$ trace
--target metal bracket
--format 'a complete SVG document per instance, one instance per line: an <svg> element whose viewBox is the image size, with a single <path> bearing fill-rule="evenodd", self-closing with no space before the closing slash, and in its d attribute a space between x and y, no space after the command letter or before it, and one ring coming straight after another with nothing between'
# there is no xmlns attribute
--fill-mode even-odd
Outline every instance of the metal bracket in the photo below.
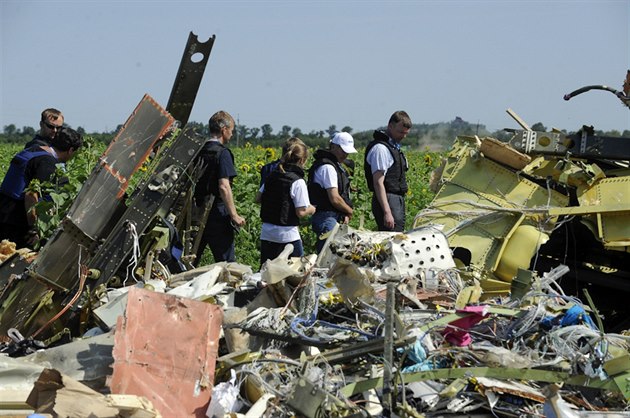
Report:
<svg viewBox="0 0 630 418"><path fill-rule="evenodd" d="M524 130L522 133L522 149L523 147L525 153L528 153L532 152L535 148L537 139L537 133L536 131L528 130Z"/></svg>
<svg viewBox="0 0 630 418"><path fill-rule="evenodd" d="M182 126L186 124L190 115L204 72L207 63L216 37L215 34L204 43L199 42L197 35L190 32L189 36L169 99L166 109L174 118L180 122Z"/></svg>

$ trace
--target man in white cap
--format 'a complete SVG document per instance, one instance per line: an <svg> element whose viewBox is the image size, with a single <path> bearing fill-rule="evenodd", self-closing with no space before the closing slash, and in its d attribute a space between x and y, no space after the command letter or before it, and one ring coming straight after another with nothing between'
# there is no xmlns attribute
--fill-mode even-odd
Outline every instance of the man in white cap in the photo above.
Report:
<svg viewBox="0 0 630 418"><path fill-rule="evenodd" d="M332 138L328 149L316 151L314 155L315 161L309 170L308 181L309 198L317 210L311 219L311 226L317 237L317 251L320 252L325 242L325 238L321 240L322 235L334 228L337 223L347 223L353 214L352 204L350 196L350 180L347 172L342 165L350 153L356 153L353 137L348 132L337 132Z"/></svg>

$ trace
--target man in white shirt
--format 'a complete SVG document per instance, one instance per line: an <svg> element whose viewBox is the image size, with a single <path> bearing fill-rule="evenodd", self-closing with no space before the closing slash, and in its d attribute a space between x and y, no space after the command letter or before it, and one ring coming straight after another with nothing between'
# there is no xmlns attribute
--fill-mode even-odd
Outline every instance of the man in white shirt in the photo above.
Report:
<svg viewBox="0 0 630 418"><path fill-rule="evenodd" d="M404 198L408 188L406 180L406 172L408 168L407 160L400 146L401 142L408 134L412 125L409 115L404 111L396 111L392 115L385 131L376 130L373 135L374 140L367 145L364 168L368 187L373 193L372 204L372 211L380 231L396 231L401 232L405 230L405 202Z"/></svg>

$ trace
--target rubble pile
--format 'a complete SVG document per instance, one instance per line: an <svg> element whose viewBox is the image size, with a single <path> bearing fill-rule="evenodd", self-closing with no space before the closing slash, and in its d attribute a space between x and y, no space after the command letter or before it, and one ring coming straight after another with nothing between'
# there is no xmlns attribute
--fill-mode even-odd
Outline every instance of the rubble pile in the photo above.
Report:
<svg viewBox="0 0 630 418"><path fill-rule="evenodd" d="M404 234L360 231L345 227L333 231L319 257L288 258L291 247L254 274L249 267L233 263L220 263L168 277L110 290L94 313L101 325L79 339L32 353L0 357L1 399L12 399L10 406L58 416L87 416L87 410L99 411L97 416L155 417L159 416L330 417L391 416L411 417L466 416L547 416L560 417L630 415L630 333L606 333L596 308L564 293L558 283L569 269L562 265L539 277L533 276L527 288L514 279L511 293L486 297L478 281L459 272L444 235L435 228L419 228ZM10 352L16 341L3 344L1 351ZM120 404L122 394L127 395L125 407ZM83 401L73 402L80 391Z"/></svg>

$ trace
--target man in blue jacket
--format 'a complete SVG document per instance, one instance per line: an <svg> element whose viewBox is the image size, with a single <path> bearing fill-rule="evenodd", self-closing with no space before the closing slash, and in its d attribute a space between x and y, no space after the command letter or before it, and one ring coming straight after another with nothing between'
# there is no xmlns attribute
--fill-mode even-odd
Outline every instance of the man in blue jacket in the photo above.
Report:
<svg viewBox="0 0 630 418"><path fill-rule="evenodd" d="M50 141L50 145L35 145L16 154L12 160L0 187L0 239L7 239L16 243L18 248L34 245L38 239L36 225L36 215L33 207L41 197L36 192L26 190L33 179L37 179L42 182L51 180L59 163L65 163L73 157L82 144L82 136L70 128L62 128Z"/></svg>

